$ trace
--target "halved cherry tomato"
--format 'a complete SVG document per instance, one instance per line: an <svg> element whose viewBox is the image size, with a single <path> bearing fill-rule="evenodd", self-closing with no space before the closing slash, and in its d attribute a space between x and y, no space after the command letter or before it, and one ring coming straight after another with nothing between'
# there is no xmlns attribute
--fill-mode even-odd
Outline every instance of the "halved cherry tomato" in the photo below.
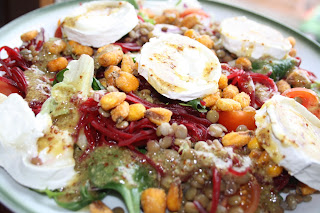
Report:
<svg viewBox="0 0 320 213"><path fill-rule="evenodd" d="M303 88L292 88L282 93L282 95L291 98L299 98L299 103L300 103L320 119L320 102L318 97L316 93L313 91L309 89Z"/></svg>
<svg viewBox="0 0 320 213"><path fill-rule="evenodd" d="M227 131L236 131L237 127L240 125L245 125L249 130L253 130L256 129L255 121L254 117L255 115L255 111L222 111L220 112L219 113L219 118L218 123L222 124L224 126L229 130Z"/></svg>
<svg viewBox="0 0 320 213"><path fill-rule="evenodd" d="M188 15L192 14L196 14L203 17L210 17L210 15L203 10L201 9L191 8L189 8L185 10L180 14L180 18L181 16L182 18Z"/></svg>
<svg viewBox="0 0 320 213"><path fill-rule="evenodd" d="M316 93L313 91L309 89L303 88L291 88L293 89L286 90L286 91L282 93L282 95L291 98L300 98L301 102L301 104L307 108L317 105L319 103L319 99Z"/></svg>
<svg viewBox="0 0 320 213"><path fill-rule="evenodd" d="M9 95L12 93L19 93L19 89L16 87L10 84L3 79L6 79L1 77L0 80L0 93L1 93L8 96Z"/></svg>
<svg viewBox="0 0 320 213"><path fill-rule="evenodd" d="M249 181L249 186L251 189L250 198L251 196L250 202L251 200L250 204L245 211L247 213L252 213L256 212L257 209L259 204L260 199L261 189L259 184L256 179L255 179L250 182Z"/></svg>
<svg viewBox="0 0 320 213"><path fill-rule="evenodd" d="M57 24L57 28L55 32L54 36L58 38L62 38L62 27L60 19L59 19Z"/></svg>

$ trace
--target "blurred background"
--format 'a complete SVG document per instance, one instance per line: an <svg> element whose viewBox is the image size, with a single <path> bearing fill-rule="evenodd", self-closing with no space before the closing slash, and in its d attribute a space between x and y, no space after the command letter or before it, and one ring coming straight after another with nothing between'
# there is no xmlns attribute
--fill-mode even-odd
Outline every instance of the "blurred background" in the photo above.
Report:
<svg viewBox="0 0 320 213"><path fill-rule="evenodd" d="M218 1L230 3L256 12L272 18L287 25L303 31L310 37L319 41L320 43L320 0L218 0ZM52 4L69 0L0 0L0 27L14 19L32 10Z"/></svg>

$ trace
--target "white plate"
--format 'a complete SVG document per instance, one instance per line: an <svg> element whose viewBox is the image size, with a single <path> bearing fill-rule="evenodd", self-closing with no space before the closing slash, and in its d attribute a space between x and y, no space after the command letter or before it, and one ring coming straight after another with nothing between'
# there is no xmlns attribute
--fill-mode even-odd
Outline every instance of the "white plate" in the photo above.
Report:
<svg viewBox="0 0 320 213"><path fill-rule="evenodd" d="M222 1L202 1L203 8L208 12L218 21L228 17L244 15L251 19L255 20L273 27L277 29L286 36L291 36L295 37L297 42L296 47L298 51L298 56L302 58L302 62L301 67L315 73L320 77L320 49L319 44L310 40L297 31L275 21L264 17L248 10L227 4ZM45 28L46 33L52 37L56 28L58 20L63 18L68 15L71 10L81 2L74 1L72 2L62 3L39 9L22 16L11 22L0 29L0 46L6 45L11 47L15 47L21 45L20 35L25 32L34 29ZM18 184L2 169L0 169L0 201L14 212L29 213L37 212L46 213L53 213L70 212L65 209L61 208L55 204L55 202L47 197L26 188ZM319 204L320 202L320 195L314 195L312 202L299 204L296 210L290 212L297 213L305 212L310 213L316 213L320 212ZM122 206L124 209L124 205L117 195L108 197L105 201L111 207ZM78 212L89 212L85 209Z"/></svg>

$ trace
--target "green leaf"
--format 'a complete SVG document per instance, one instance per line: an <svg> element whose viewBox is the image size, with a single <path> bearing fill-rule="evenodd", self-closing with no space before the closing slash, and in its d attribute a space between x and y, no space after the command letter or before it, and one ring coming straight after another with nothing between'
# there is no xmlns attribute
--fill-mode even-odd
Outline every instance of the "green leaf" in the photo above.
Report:
<svg viewBox="0 0 320 213"><path fill-rule="evenodd" d="M265 75L271 72L270 78L271 78L275 81L277 81L281 79L286 76L288 72L290 72L293 67L297 65L297 61L295 58L289 57L289 58L282 60L275 60L271 59L267 60L257 60L252 62L252 71L258 73L265 74Z"/></svg>
<svg viewBox="0 0 320 213"><path fill-rule="evenodd" d="M201 100L199 99L196 99L192 100L186 103L179 103L180 105L185 106L189 106L198 111L203 113L206 112L207 112L207 110L205 106L201 104Z"/></svg>
<svg viewBox="0 0 320 213"><path fill-rule="evenodd" d="M64 78L64 73L69 69L66 68L62 70L57 73L53 82L53 85L51 86L53 86L58 83L62 82Z"/></svg>
<svg viewBox="0 0 320 213"><path fill-rule="evenodd" d="M177 7L180 3L181 5L182 0L179 0L176 4Z"/></svg>
<svg viewBox="0 0 320 213"><path fill-rule="evenodd" d="M48 189L43 190L39 190L33 189L35 191L39 193L47 195L49 198L54 198L58 196L62 195L66 192L60 191L52 191Z"/></svg>
<svg viewBox="0 0 320 213"><path fill-rule="evenodd" d="M144 13L140 12L138 14L144 21L152 24L155 25L155 20L148 17L148 15Z"/></svg>
<svg viewBox="0 0 320 213"><path fill-rule="evenodd" d="M139 9L139 7L136 1L134 0L124 0L126 1L133 5L135 9ZM120 1L122 0L118 0Z"/></svg>
<svg viewBox="0 0 320 213"><path fill-rule="evenodd" d="M312 89L315 93L316 91L316 93L320 99L320 81L318 82L314 82L316 83L311 84L311 91Z"/></svg>
<svg viewBox="0 0 320 213"><path fill-rule="evenodd" d="M93 90L102 90L106 88L101 84L99 80L97 80L94 76L93 79L92 86Z"/></svg>
<svg viewBox="0 0 320 213"><path fill-rule="evenodd" d="M88 205L94 201L103 199L106 195L106 192L94 192L94 193L90 190L88 189L90 188L89 184L86 184L86 185L80 188L80 197L77 201L65 202L60 201L56 195L54 198L55 200L58 205L64 208L74 211L80 210L82 208Z"/></svg>
<svg viewBox="0 0 320 213"><path fill-rule="evenodd" d="M122 148L105 146L96 148L91 155L97 160L88 167L89 175L89 179L93 186L100 190L104 190L108 189L117 191L123 198L130 213L140 212L140 196L143 190L156 185L157 183L157 175L153 168L147 164L141 163L135 154L130 150Z"/></svg>

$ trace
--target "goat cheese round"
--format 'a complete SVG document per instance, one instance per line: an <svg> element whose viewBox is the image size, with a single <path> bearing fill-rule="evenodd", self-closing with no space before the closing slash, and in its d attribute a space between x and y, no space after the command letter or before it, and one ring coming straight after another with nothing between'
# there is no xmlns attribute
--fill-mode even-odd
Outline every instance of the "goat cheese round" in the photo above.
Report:
<svg viewBox="0 0 320 213"><path fill-rule="evenodd" d="M138 21L136 12L134 8L130 3L122 1L92 1L94 2L85 3L76 9L72 15L65 18L62 24L63 33L67 36L69 40L73 40L78 42L83 45L99 47L115 42L132 30L137 25Z"/></svg>
<svg viewBox="0 0 320 213"><path fill-rule="evenodd" d="M223 45L227 50L235 54L239 57L248 57L253 59L257 59L265 57L270 57L278 59L284 58L289 52L292 47L288 39L284 38L282 34L276 30L270 27L256 22L248 19L245 17L233 17L224 20L221 22L220 29L221 37Z"/></svg>
<svg viewBox="0 0 320 213"><path fill-rule="evenodd" d="M187 101L203 97L209 94L216 92L218 88L218 82L221 75L221 66L215 54L208 48L197 41L185 36L174 34L166 34L168 35L163 35L158 38L153 38L142 47L140 58L138 72L161 94L171 99L176 99L184 101Z"/></svg>
<svg viewBox="0 0 320 213"><path fill-rule="evenodd" d="M257 110L255 117L257 126L256 133L257 138L274 162L285 168L291 175L296 177L297 179L315 189L320 190L320 181L319 177L320 169L320 144L319 140L320 136L320 120L303 106L293 99L279 95L275 95L264 104L260 110Z"/></svg>
<svg viewBox="0 0 320 213"><path fill-rule="evenodd" d="M18 94L10 94L0 105L0 115L1 119L0 126L0 166L4 168L18 183L31 188L42 190L48 189L52 190L66 186L72 180L75 175L74 167L75 163L73 156L73 141L71 135L66 131L62 131L52 125L51 117L47 114L39 113L36 117L29 107L27 102Z"/></svg>

